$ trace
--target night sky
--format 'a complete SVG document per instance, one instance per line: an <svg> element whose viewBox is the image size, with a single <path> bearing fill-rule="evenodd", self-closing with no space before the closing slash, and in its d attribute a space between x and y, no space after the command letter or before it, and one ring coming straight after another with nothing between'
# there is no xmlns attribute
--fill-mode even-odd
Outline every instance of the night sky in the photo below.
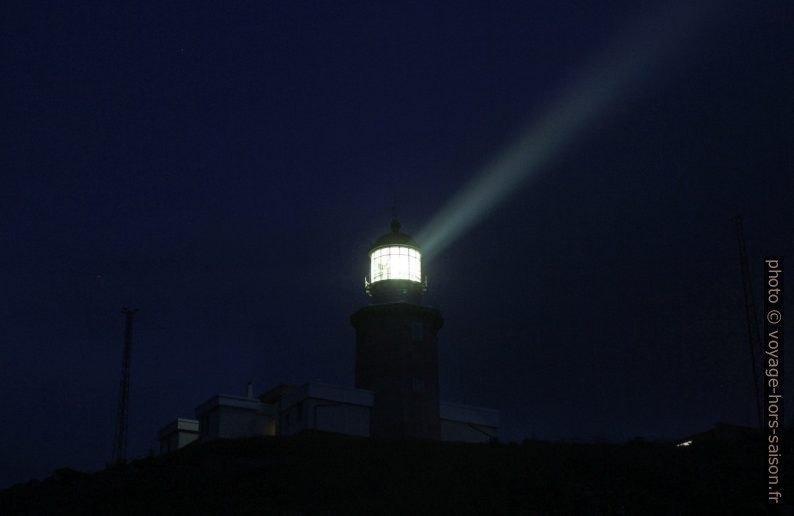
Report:
<svg viewBox="0 0 794 516"><path fill-rule="evenodd" d="M129 455L135 458L157 448L156 431L176 416L193 417L194 407L216 393L243 395L249 379L259 392L279 382L353 384L354 335L348 316L367 301L362 288L370 242L388 230L394 205L406 232L417 235L467 183L488 172L488 164L567 89L585 81L587 69L651 3L554 1L506 3L264 2L180 2L4 5L2 14L2 100L0 168L0 488L68 466L89 470L103 467L111 458L122 350L123 306L138 307L132 360ZM788 1L706 3L693 30L682 32L677 50L641 67L640 77L544 163L532 178L495 205L426 264L430 289L425 301L441 309L447 321L439 336L441 399L500 409L502 441L530 438L591 441L678 438L724 423L756 424L734 216L743 215L759 313L764 254L794 256L794 152L794 17ZM667 8L657 9L658 23L664 25ZM627 59L638 49L622 46Z"/></svg>

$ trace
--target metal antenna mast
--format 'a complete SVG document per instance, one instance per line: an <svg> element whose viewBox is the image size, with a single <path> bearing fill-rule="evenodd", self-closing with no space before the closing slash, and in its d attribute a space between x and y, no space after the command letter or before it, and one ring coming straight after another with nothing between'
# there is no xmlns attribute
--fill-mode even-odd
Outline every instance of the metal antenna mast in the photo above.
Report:
<svg viewBox="0 0 794 516"><path fill-rule="evenodd" d="M756 353L760 352L761 346L760 332L755 308L754 306L750 272L747 257L742 220L740 216L736 216L733 221L735 221L740 254L740 263L742 276L745 301L746 320L748 331L748 342L750 351L755 392L756 405L759 427L763 429L763 419L759 385L758 372L756 364Z"/></svg>
<svg viewBox="0 0 794 516"><path fill-rule="evenodd" d="M115 434L112 463L116 464L126 462L127 435L128 421L129 389L130 363L132 340L133 319L137 310L124 307L122 312L125 316L124 345L122 363L122 370L117 410Z"/></svg>

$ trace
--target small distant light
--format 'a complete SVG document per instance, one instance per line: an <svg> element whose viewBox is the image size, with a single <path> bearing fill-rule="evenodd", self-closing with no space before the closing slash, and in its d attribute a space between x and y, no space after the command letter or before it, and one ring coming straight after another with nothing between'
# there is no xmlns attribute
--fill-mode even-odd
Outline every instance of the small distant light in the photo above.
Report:
<svg viewBox="0 0 794 516"><path fill-rule="evenodd" d="M692 440L688 440L675 445L677 447L686 447L690 446L693 442Z"/></svg>

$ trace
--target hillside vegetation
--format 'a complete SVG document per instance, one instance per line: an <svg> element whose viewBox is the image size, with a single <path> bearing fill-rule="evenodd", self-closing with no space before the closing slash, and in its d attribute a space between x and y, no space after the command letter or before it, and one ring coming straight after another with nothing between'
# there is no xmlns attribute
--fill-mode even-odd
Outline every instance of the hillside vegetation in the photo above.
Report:
<svg viewBox="0 0 794 516"><path fill-rule="evenodd" d="M423 442L383 442L319 433L307 433L293 437L222 440L192 445L171 454L138 460L91 474L62 468L47 480L18 484L0 493L0 514L273 514L284 515L401 514L724 514L748 515L763 513L764 457L760 442L698 444L680 449L666 443L582 444L527 441L521 444L478 444Z"/></svg>

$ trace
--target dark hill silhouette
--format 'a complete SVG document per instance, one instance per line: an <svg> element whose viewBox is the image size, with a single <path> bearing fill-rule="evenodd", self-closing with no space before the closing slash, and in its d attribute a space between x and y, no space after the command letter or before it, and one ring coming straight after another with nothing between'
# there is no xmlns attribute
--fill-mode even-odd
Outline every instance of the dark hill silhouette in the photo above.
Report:
<svg viewBox="0 0 794 516"><path fill-rule="evenodd" d="M719 514L751 515L763 513L764 459L761 443L754 437L735 442L708 441L683 448L671 444L636 441L625 444L586 444L527 441L521 444L474 444L431 442L385 442L318 433L307 433L292 437L224 440L192 445L168 455L142 459L91 474L62 468L47 480L18 484L0 493L0 514L277 514L281 515L406 514Z"/></svg>

